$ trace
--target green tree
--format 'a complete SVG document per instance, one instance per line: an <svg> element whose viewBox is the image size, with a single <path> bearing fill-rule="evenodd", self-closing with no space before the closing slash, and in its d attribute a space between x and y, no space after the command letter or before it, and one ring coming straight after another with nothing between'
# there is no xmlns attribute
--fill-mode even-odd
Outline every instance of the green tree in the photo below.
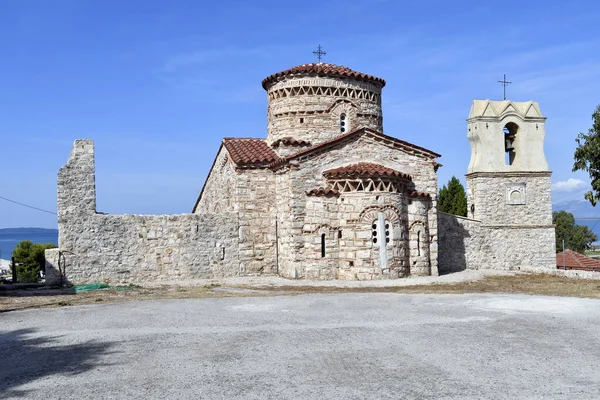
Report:
<svg viewBox="0 0 600 400"><path fill-rule="evenodd" d="M54 244L35 244L28 240L22 240L12 252L12 256L17 267L17 278L19 282L28 283L38 282L40 278L40 271L44 266L45 261L44 250L58 247Z"/></svg>
<svg viewBox="0 0 600 400"><path fill-rule="evenodd" d="M600 198L600 104L592 115L593 123L587 134L581 132L576 139L577 147L574 154L574 163L573 172L580 170L588 172L591 179L592 190L587 192L584 197L594 206Z"/></svg>
<svg viewBox="0 0 600 400"><path fill-rule="evenodd" d="M440 190L438 198L438 210L444 212L466 217L467 215L467 200L464 187L454 175L447 184L449 185L444 185Z"/></svg>
<svg viewBox="0 0 600 400"><path fill-rule="evenodd" d="M556 212L553 212L553 224L555 224L556 230L556 251L558 252L562 251L562 242L564 239L565 249L570 249L582 253L587 249L589 249L591 244L592 243L598 240L597 236L586 226L576 224L573 214L563 211Z"/></svg>

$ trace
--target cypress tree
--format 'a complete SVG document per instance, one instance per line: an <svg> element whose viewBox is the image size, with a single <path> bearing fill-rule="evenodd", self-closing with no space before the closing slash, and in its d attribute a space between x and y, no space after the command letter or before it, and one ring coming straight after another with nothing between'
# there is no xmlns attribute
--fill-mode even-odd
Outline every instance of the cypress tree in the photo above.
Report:
<svg viewBox="0 0 600 400"><path fill-rule="evenodd" d="M438 210L448 213L466 217L467 215L467 200L464 187L454 175L447 184L449 185L444 185L440 190L438 198Z"/></svg>

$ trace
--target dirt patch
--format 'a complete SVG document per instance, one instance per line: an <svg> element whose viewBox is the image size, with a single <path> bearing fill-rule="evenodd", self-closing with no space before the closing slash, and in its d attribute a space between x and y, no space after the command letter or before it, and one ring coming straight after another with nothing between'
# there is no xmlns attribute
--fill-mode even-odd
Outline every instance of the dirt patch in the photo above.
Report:
<svg viewBox="0 0 600 400"><path fill-rule="evenodd" d="M369 287L301 286L272 285L266 286L260 284L223 286L219 284L210 284L199 287L185 287L173 286L152 288L133 286L118 287L81 293L75 293L74 289L66 288L55 289L41 288L5 291L0 298L0 312L45 307L59 307L101 303L110 303L137 300L149 300L195 298L243 297L294 295L309 293L364 293L385 292L413 294L417 293L428 294L493 293L515 293L537 295L562 296L589 298L600 298L600 280L589 280L575 279L544 274L521 274L513 276L489 276L477 281L468 282L405 286Z"/></svg>

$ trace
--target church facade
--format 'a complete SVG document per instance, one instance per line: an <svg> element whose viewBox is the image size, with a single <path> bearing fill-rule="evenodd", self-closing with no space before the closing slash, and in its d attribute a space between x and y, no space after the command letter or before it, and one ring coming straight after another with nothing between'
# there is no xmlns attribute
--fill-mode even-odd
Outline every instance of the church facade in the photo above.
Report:
<svg viewBox="0 0 600 400"><path fill-rule="evenodd" d="M189 282L195 279L231 276L277 275L292 279L343 279L352 280L391 279L414 275L431 275L468 268L551 268L554 262L554 229L551 222L550 177L543 153L544 120L536 103L490 102L475 101L467 124L473 153L467 177L470 214L466 219L437 212L439 154L384 133L381 100L385 80L336 65L319 63L301 65L269 76L261 82L268 99L267 138L224 138L191 214L164 216L108 215L95 211L94 149L92 140L77 140L68 162L58 173L59 248L46 251L49 278L79 282ZM507 153L512 161L503 164ZM497 260L488 263L486 254ZM515 249L506 254L505 246ZM534 250L526 247L538 243Z"/></svg>

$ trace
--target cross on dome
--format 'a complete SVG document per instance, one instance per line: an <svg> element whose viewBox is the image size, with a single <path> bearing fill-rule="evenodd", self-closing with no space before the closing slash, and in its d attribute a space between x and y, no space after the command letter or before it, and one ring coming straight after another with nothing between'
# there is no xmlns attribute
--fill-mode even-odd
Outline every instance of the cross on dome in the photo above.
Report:
<svg viewBox="0 0 600 400"><path fill-rule="evenodd" d="M321 59L323 55L326 55L326 52L322 50L322 48L320 44L319 43L317 50L312 52L314 53L313 54L317 55L318 62L319 64L321 63Z"/></svg>

